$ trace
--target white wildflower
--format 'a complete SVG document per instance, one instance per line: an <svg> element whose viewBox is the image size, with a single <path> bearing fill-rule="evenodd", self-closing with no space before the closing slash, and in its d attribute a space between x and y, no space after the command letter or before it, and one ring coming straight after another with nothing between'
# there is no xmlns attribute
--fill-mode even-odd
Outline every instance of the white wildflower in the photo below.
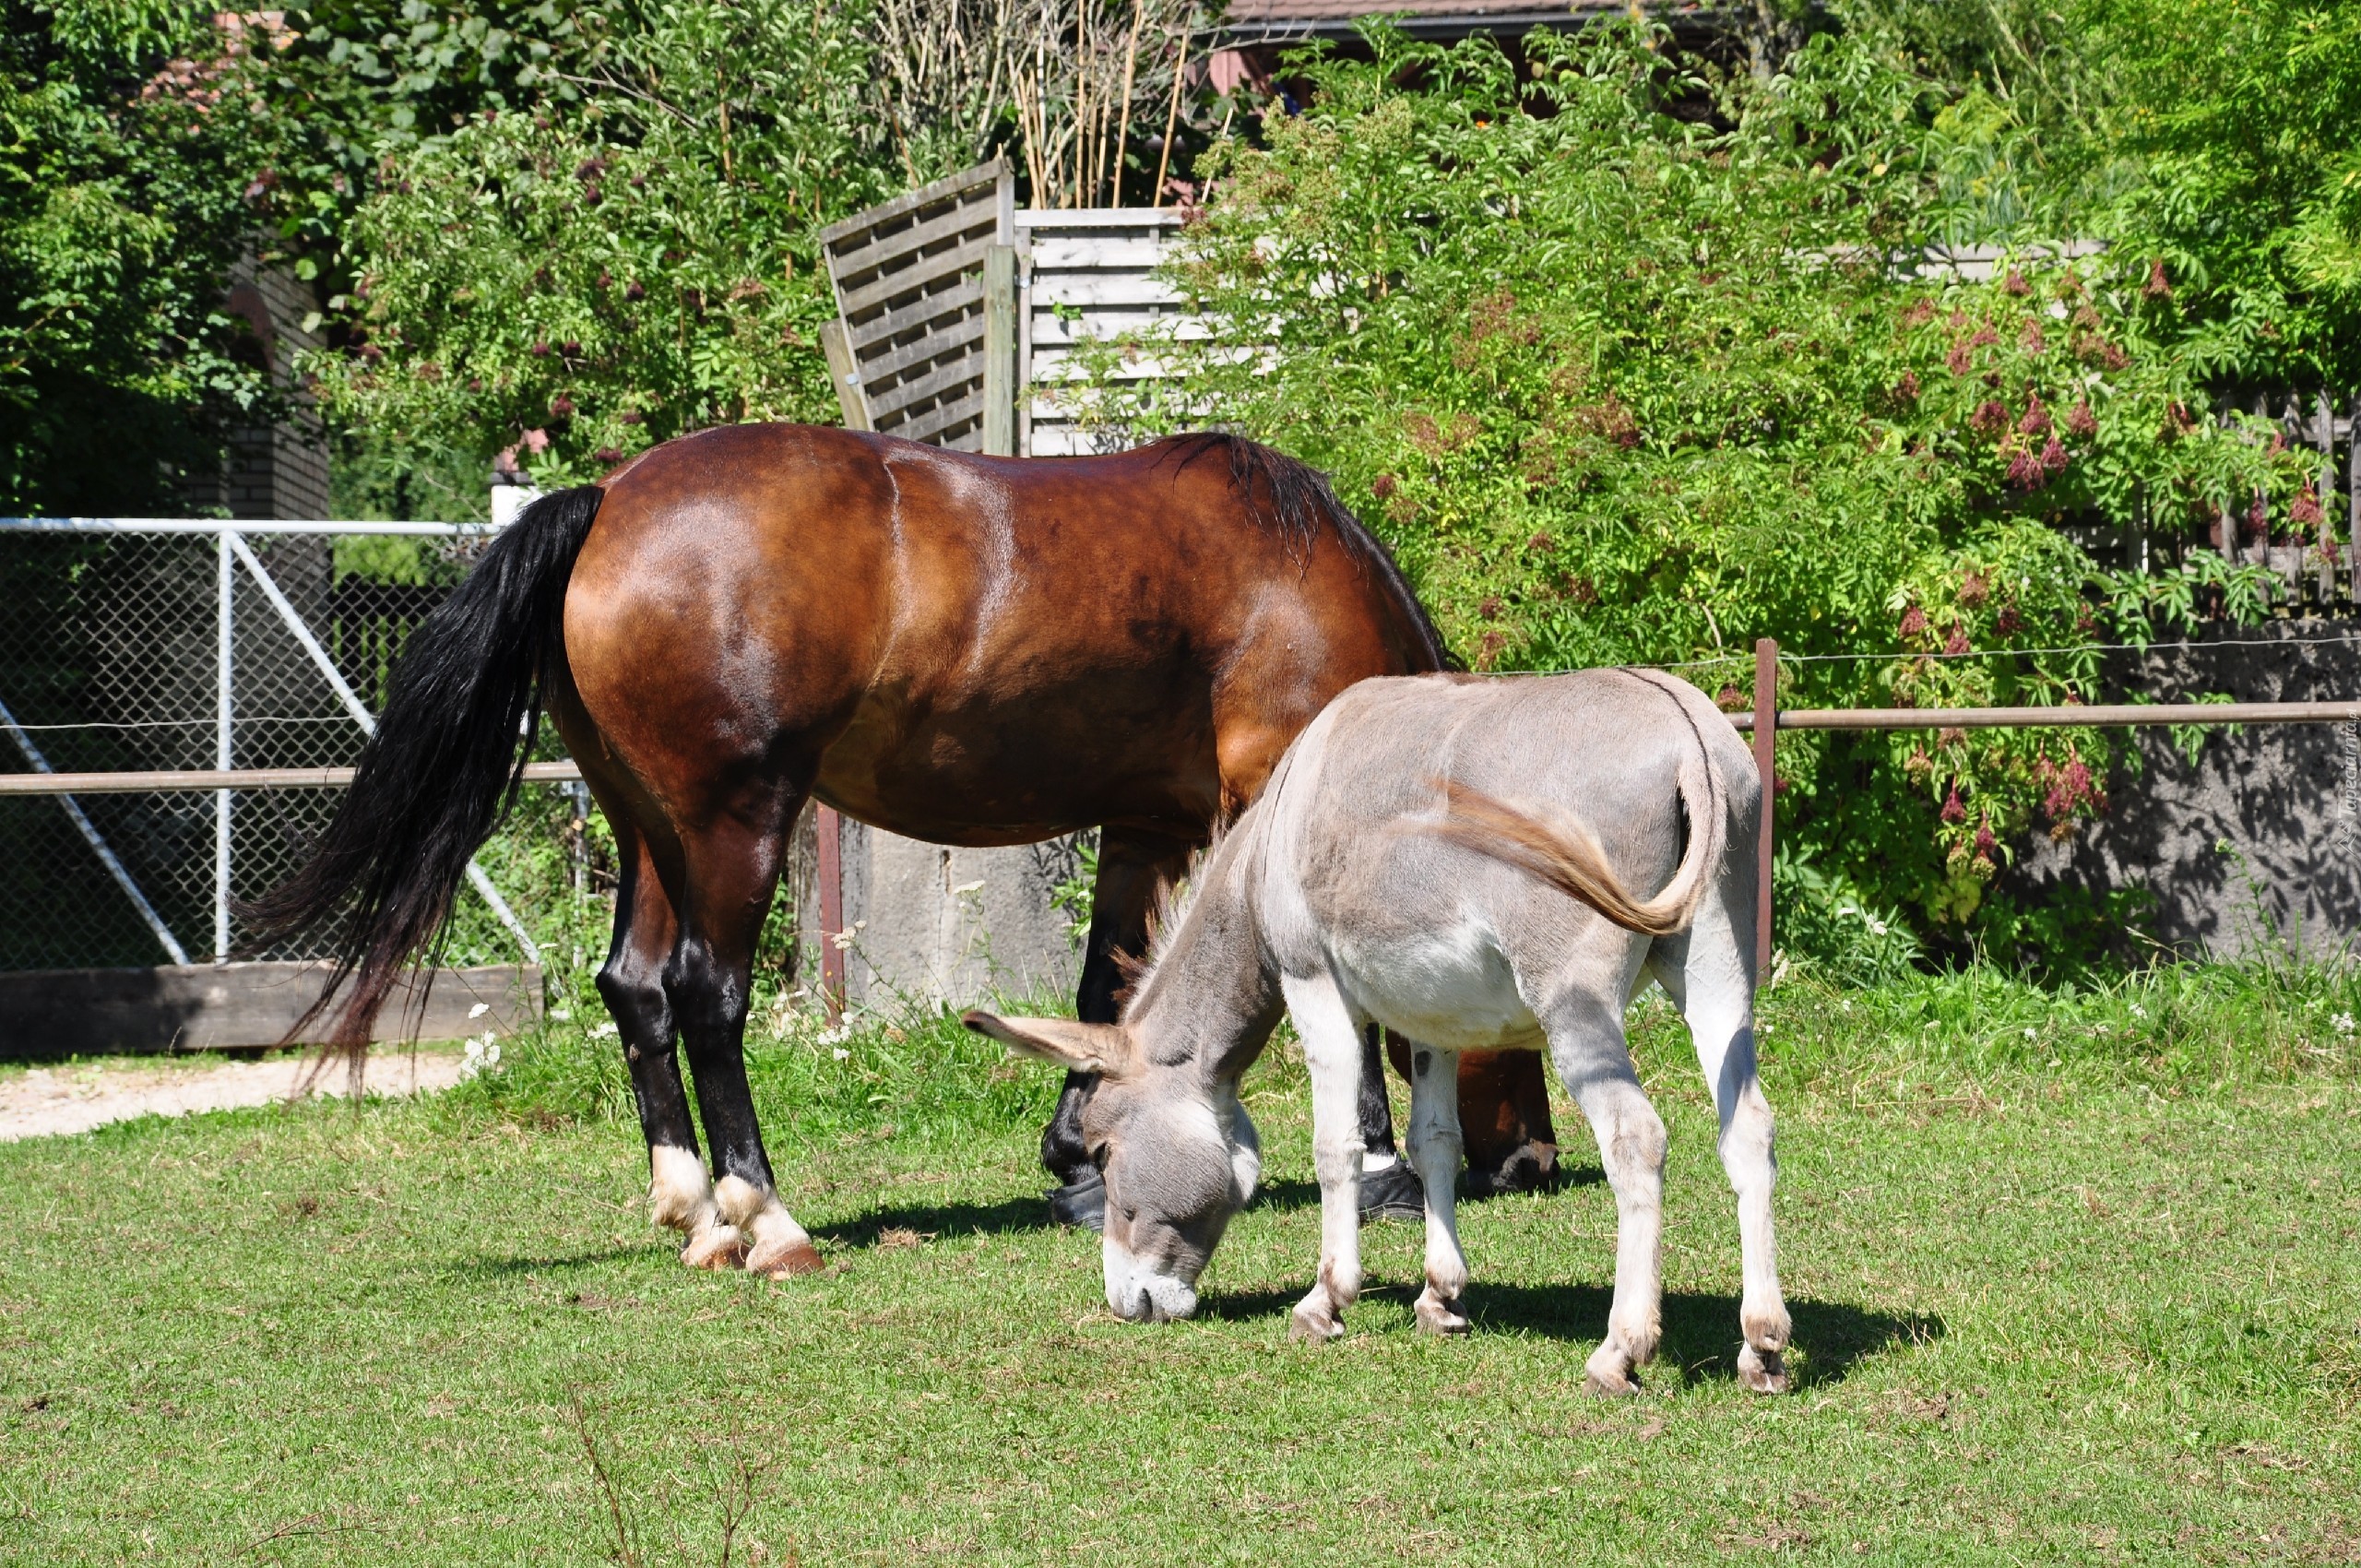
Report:
<svg viewBox="0 0 2361 1568"><path fill-rule="evenodd" d="M496 1070L501 1059L501 1050L494 1031L487 1030L483 1036L466 1039L459 1076L464 1081Z"/></svg>
<svg viewBox="0 0 2361 1568"><path fill-rule="evenodd" d="M2038 1033L2035 1027L2027 1026L2023 1031L2024 1038L2030 1040L2035 1039Z"/></svg>
<svg viewBox="0 0 2361 1568"><path fill-rule="evenodd" d="M611 1038L620 1034L619 1025L611 1020L599 1025L589 1031L590 1038L595 1039Z"/></svg>
<svg viewBox="0 0 2361 1568"><path fill-rule="evenodd" d="M839 1062L848 1061L852 1053L847 1049L840 1046L833 1050L833 1059Z"/></svg>
<svg viewBox="0 0 2361 1568"><path fill-rule="evenodd" d="M472 1021L481 1016L490 1010L488 1004L479 1002L471 1006L467 1016L469 1020Z"/></svg>
<svg viewBox="0 0 2361 1568"><path fill-rule="evenodd" d="M2354 1014L2350 1012L2341 1012L2333 1015L2331 1021L2333 1028L2341 1035L2350 1036L2355 1032L2355 1021Z"/></svg>

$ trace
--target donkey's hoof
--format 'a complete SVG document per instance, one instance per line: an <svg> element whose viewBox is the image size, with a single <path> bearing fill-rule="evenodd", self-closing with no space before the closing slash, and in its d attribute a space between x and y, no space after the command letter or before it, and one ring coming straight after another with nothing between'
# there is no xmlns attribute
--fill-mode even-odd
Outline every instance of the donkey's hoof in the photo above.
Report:
<svg viewBox="0 0 2361 1568"><path fill-rule="evenodd" d="M1753 1393L1764 1395L1786 1394L1789 1388L1789 1380L1780 1351L1761 1351L1750 1345L1741 1348L1738 1361L1738 1374L1740 1384Z"/></svg>
<svg viewBox="0 0 2361 1568"><path fill-rule="evenodd" d="M1585 1390L1593 1396L1623 1396L1639 1393L1640 1387L1635 1376L1632 1360L1611 1340L1599 1348L1586 1362Z"/></svg>
<svg viewBox="0 0 2361 1568"><path fill-rule="evenodd" d="M734 1270L743 1265L747 1257L743 1234L734 1226L717 1224L704 1228L694 1233L681 1254L682 1263L692 1268L719 1271Z"/></svg>
<svg viewBox="0 0 2361 1568"><path fill-rule="evenodd" d="M1299 1303L1292 1313L1289 1336L1291 1341L1300 1344L1322 1345L1342 1337L1345 1329L1336 1313L1326 1308Z"/></svg>
<svg viewBox="0 0 2361 1568"><path fill-rule="evenodd" d="M1418 1299L1415 1307L1417 1325L1421 1332L1441 1336L1464 1336L1469 1331L1469 1323L1457 1298L1443 1298L1430 1287Z"/></svg>

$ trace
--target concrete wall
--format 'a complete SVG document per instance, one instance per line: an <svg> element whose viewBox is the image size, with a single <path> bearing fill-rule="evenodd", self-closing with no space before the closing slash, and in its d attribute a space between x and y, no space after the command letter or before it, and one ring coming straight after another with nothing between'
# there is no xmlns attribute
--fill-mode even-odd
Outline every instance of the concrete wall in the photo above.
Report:
<svg viewBox="0 0 2361 1568"><path fill-rule="evenodd" d="M1072 838L1027 846L982 849L944 847L895 836L847 819L842 825L844 920L854 934L846 955L846 1000L854 1008L890 1014L905 1007L963 1006L1041 994L1070 995L1079 976L1081 955L1068 934L1070 916L1051 901L1058 885L1081 875L1081 853ZM809 811L799 831L790 874L807 955L817 951L819 897L811 879L813 820ZM799 977L805 985L817 985L816 963Z"/></svg>
<svg viewBox="0 0 2361 1568"><path fill-rule="evenodd" d="M2331 952L2361 937L2361 741L2350 725L2268 725L2210 734L2192 767L2161 730L2135 732L2143 771L2119 770L2110 788L2111 810L2062 847L2041 841L2013 875L2031 886L2073 885L2099 892L2133 886L2153 893L2155 934L2179 950L2229 956L2250 950L2275 927L2314 952ZM2184 649L2118 658L2108 674L2108 699L2191 700L2217 692L2240 701L2349 700L2361 695L2361 623L2311 620L2236 631Z"/></svg>

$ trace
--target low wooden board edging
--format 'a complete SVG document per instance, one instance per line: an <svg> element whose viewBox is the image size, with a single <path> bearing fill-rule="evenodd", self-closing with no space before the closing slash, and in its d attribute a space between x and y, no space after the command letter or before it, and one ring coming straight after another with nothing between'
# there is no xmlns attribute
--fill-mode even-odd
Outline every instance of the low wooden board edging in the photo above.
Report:
<svg viewBox="0 0 2361 1568"><path fill-rule="evenodd" d="M316 963L262 963L0 973L0 1060L276 1046L318 993L326 968ZM380 1015L374 1038L377 1041L457 1039L490 1030L504 1036L538 1019L542 1010L542 975L535 966L492 966L433 970L422 1016L410 1027L419 977L406 977Z"/></svg>

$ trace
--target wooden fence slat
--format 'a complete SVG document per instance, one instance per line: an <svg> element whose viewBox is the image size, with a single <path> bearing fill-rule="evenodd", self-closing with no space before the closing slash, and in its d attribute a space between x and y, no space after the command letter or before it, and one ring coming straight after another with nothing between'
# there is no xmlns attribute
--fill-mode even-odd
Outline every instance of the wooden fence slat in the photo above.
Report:
<svg viewBox="0 0 2361 1568"><path fill-rule="evenodd" d="M865 278L879 272L902 270L929 248L944 249L943 242L985 226L997 227L997 206L991 187L979 187L971 198L923 215L909 222L875 228L853 241L830 247L829 257L839 278Z"/></svg>
<svg viewBox="0 0 2361 1568"><path fill-rule="evenodd" d="M913 301L932 291L933 286L951 283L953 274L980 269L984 254L994 242L990 230L964 241L957 247L927 259L923 271L918 266L839 292L839 311L853 333L856 343L863 342L867 318L884 307Z"/></svg>
<svg viewBox="0 0 2361 1568"><path fill-rule="evenodd" d="M979 379L982 336L979 324L975 352L952 362L913 376L884 390L867 387L872 413L881 430L895 432L897 415L908 410L914 413L934 406L929 399L940 399Z"/></svg>
<svg viewBox="0 0 2361 1568"><path fill-rule="evenodd" d="M916 339L890 351L860 354L863 383L875 396L896 384L896 378L919 368L938 368L946 362L964 359L980 351L985 332L980 288L977 303L963 318L941 330Z"/></svg>
<svg viewBox="0 0 2361 1568"><path fill-rule="evenodd" d="M980 314L982 298L980 272L953 280L941 290L861 323L860 340L867 352L877 352L876 345L900 342L907 336L923 329L943 329L965 317Z"/></svg>
<svg viewBox="0 0 2361 1568"><path fill-rule="evenodd" d="M889 292L943 279L959 266L944 259L998 241L997 215L989 205L962 209L909 232L908 246L870 256L865 255L839 260L833 274L848 318L864 307L852 303L856 297L872 299L881 287Z"/></svg>
<svg viewBox="0 0 2361 1568"><path fill-rule="evenodd" d="M978 186L995 186L1011 171L1004 160L996 160L948 176L841 220L823 230L820 238L823 245L833 246L854 236L946 198Z"/></svg>

